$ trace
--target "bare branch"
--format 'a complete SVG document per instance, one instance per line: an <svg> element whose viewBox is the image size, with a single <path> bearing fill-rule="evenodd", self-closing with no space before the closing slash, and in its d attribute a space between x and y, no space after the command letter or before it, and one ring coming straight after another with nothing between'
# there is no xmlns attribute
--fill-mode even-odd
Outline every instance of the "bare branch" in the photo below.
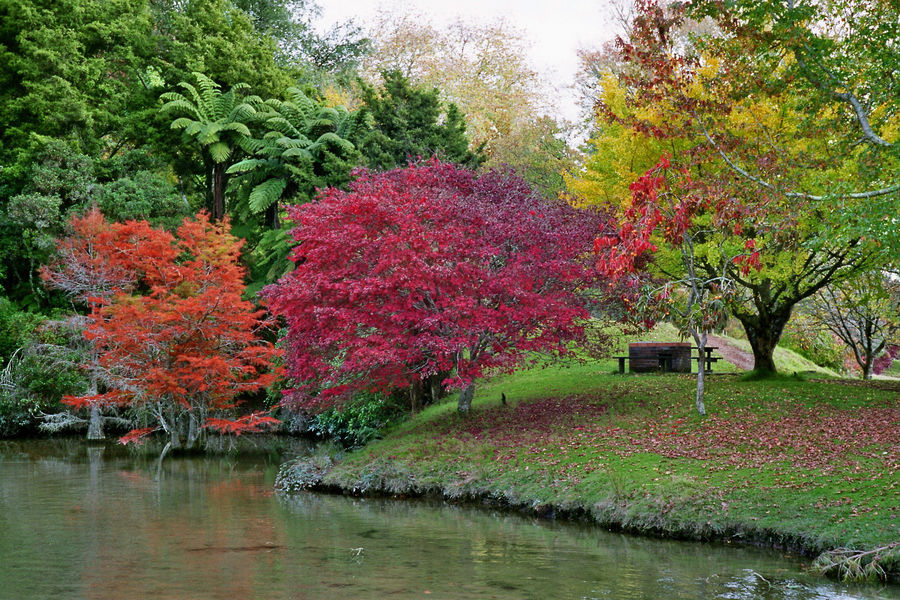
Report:
<svg viewBox="0 0 900 600"><path fill-rule="evenodd" d="M775 191L780 191L776 186L760 178L753 175L736 164L721 148L711 136L700 117L692 111L692 115L696 120L709 144L713 147L731 169L748 179L767 189ZM900 191L900 184L871 191L843 194L842 197L857 199L865 199L877 197ZM785 197L806 199L817 201L824 200L830 196L815 195L799 192L783 192Z"/></svg>
<svg viewBox="0 0 900 600"><path fill-rule="evenodd" d="M858 122L865 138L875 145L886 147L893 147L892 143L888 142L874 132L869 121L865 110L858 98L852 92L839 92L827 86L813 75L802 56L795 52L798 63L805 75L807 80L822 92L838 100L849 103L853 108ZM846 84L837 77L820 61L813 57L820 69L839 87L847 88ZM813 55L812 49L805 43L802 48L811 56Z"/></svg>
<svg viewBox="0 0 900 600"><path fill-rule="evenodd" d="M885 147L892 147L893 145L876 134L871 127L862 105L855 95L849 92L831 92L834 98L850 103L856 114L857 120L861 128L866 139L874 144Z"/></svg>

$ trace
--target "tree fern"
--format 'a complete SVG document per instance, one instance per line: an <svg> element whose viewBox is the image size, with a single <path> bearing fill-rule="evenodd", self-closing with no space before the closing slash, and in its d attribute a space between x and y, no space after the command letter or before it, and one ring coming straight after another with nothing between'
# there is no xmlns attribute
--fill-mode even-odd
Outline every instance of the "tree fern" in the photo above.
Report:
<svg viewBox="0 0 900 600"><path fill-rule="evenodd" d="M181 82L180 87L187 93L167 92L159 97L165 102L160 109L160 113L175 116L170 128L182 131L184 138L197 143L207 168L206 179L207 203L215 220L224 216L224 193L227 183L228 161L233 159L238 151L252 145L248 143L251 133L247 124L258 114L255 107L263 103L258 97L243 98L244 91L249 87L245 84L236 84L224 94L218 83L201 73L194 73L197 87L187 82Z"/></svg>
<svg viewBox="0 0 900 600"><path fill-rule="evenodd" d="M346 108L326 108L296 88L288 89L284 100L269 99L259 105L256 118L266 130L265 134L241 145L244 150L252 152L253 156L236 163L228 170L238 178L240 197L236 210L241 214L258 215L265 213L264 223L270 230L264 234L253 254L258 276L270 283L292 265L286 258L289 246L284 230L279 228L278 207L282 201L303 202L311 200L317 189L347 183L351 168L358 164L359 156L346 134L354 132L354 119Z"/></svg>

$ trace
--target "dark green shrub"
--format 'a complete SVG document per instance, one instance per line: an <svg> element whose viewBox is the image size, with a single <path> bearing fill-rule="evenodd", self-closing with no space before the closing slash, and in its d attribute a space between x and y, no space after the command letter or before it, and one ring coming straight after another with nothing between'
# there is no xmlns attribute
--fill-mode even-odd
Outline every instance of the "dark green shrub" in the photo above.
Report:
<svg viewBox="0 0 900 600"><path fill-rule="evenodd" d="M11 437L35 431L42 411L39 400L32 398L17 398L8 390L0 388L0 437Z"/></svg>
<svg viewBox="0 0 900 600"><path fill-rule="evenodd" d="M309 430L318 436L332 439L347 447L360 446L380 436L387 427L402 420L406 413L402 403L393 396L372 392L361 392L340 408L329 409L313 417L309 424Z"/></svg>
<svg viewBox="0 0 900 600"><path fill-rule="evenodd" d="M0 368L5 366L17 349L25 345L45 317L37 314L21 311L10 301L6 298L0 298Z"/></svg>
<svg viewBox="0 0 900 600"><path fill-rule="evenodd" d="M116 221L137 220L148 220L155 226L160 226L170 229L176 228L187 214L192 210L187 201L182 198L172 183L159 173L148 171L139 171L129 176L118 179L103 185L99 195L99 205L102 212L108 219Z"/></svg>
<svg viewBox="0 0 900 600"><path fill-rule="evenodd" d="M22 316L28 313L3 312L0 303L0 342L5 342L8 348L20 344L10 351L0 372L0 435L4 437L36 432L43 414L62 411L61 399L64 395L81 393L85 389L86 382L79 366L84 361L84 352L80 330L68 321L41 320L34 315ZM22 323L31 328L4 334L3 323ZM13 316L3 322L3 314Z"/></svg>

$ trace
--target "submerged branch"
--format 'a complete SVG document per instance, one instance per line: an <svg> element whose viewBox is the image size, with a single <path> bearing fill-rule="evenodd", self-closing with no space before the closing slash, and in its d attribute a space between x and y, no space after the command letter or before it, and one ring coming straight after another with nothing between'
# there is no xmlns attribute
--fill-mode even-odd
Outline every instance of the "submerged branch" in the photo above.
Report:
<svg viewBox="0 0 900 600"><path fill-rule="evenodd" d="M887 580L887 574L881 564L886 561L890 562L900 559L900 542L895 542L884 546L865 551L846 548L839 548L822 553L813 564L812 568L822 574L836 576L843 581Z"/></svg>

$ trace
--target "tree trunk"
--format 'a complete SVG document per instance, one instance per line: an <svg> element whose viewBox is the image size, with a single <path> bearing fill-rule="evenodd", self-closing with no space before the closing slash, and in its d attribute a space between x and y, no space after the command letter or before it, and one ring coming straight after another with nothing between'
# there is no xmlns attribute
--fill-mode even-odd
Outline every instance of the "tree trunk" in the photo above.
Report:
<svg viewBox="0 0 900 600"><path fill-rule="evenodd" d="M182 439L181 424L175 419L170 420L171 426L169 431L170 439L167 445L166 452L170 449L175 450L181 450L183 442Z"/></svg>
<svg viewBox="0 0 900 600"><path fill-rule="evenodd" d="M160 455L158 460L156 474L155 478L158 482L161 478L161 473L163 461L166 456L172 447L171 440L164 447Z"/></svg>
<svg viewBox="0 0 900 600"><path fill-rule="evenodd" d="M87 434L87 440L102 440L105 438L102 427L102 416L100 408L97 404L91 404L90 419Z"/></svg>
<svg viewBox="0 0 900 600"><path fill-rule="evenodd" d="M431 404L436 403L447 395L446 389L444 387L443 382L451 376L451 373L447 371L442 371L429 376L423 381L424 389L424 399L426 404Z"/></svg>
<svg viewBox="0 0 900 600"><path fill-rule="evenodd" d="M754 370L761 373L776 373L777 369L774 360L774 351L783 332L784 328L790 317L792 311L788 309L774 314L763 314L748 316L737 315L743 326L752 350L754 358Z"/></svg>
<svg viewBox="0 0 900 600"><path fill-rule="evenodd" d="M699 414L705 416L706 414L704 401L706 362L706 345L708 334L705 332L701 334L692 333L698 349L698 365L696 395L696 408Z"/></svg>
<svg viewBox="0 0 900 600"><path fill-rule="evenodd" d="M226 165L223 163L217 163L213 165L212 176L211 197L212 201L211 212L211 221L217 222L224 218L225 212L225 205L224 196L226 181Z"/></svg>
<svg viewBox="0 0 900 600"><path fill-rule="evenodd" d="M864 365L863 364L862 375L863 380L871 380L873 376L873 370L874 360L868 356Z"/></svg>
<svg viewBox="0 0 900 600"><path fill-rule="evenodd" d="M475 388L475 383L470 383L460 392L458 400L458 412L461 414L467 414L470 410L474 396Z"/></svg>
<svg viewBox="0 0 900 600"><path fill-rule="evenodd" d="M90 410L90 416L89 425L87 433L87 440L102 440L105 438L102 427L102 416L100 406L92 402ZM96 396L98 393L98 381L95 373L92 373L90 379L89 395ZM97 365L96 352L92 351L91 354L93 366Z"/></svg>
<svg viewBox="0 0 900 600"><path fill-rule="evenodd" d="M274 230L280 228L279 215L279 203L276 201L266 209L264 218L266 227Z"/></svg>
<svg viewBox="0 0 900 600"><path fill-rule="evenodd" d="M212 163L206 160L204 161L205 181L205 208L212 216L214 205L213 197L214 197L213 187L214 177L214 168Z"/></svg>
<svg viewBox="0 0 900 600"><path fill-rule="evenodd" d="M864 327L860 327L860 332L863 333L863 361L860 361L860 354L854 346L854 352L861 367L862 371L862 378L865 380L871 380L873 376L874 363L876 358L885 348L887 344L886 339L882 339L880 343L876 342L875 337L878 333L876 324L874 320L868 319Z"/></svg>
<svg viewBox="0 0 900 600"><path fill-rule="evenodd" d="M774 350L777 345L777 339L770 335L761 335L753 338L748 331L748 339L750 342L754 358L754 371L765 373L777 373L777 368L774 361Z"/></svg>
<svg viewBox="0 0 900 600"><path fill-rule="evenodd" d="M410 408L411 413L415 413L422 409L423 403L424 389L423 382L419 380L414 381L409 390Z"/></svg>
<svg viewBox="0 0 900 600"><path fill-rule="evenodd" d="M200 419L192 413L188 413L187 417L189 425L188 434L188 442L186 445L186 449L194 449L198 440L199 440L202 434Z"/></svg>
<svg viewBox="0 0 900 600"><path fill-rule="evenodd" d="M167 445L171 451L189 451L195 449L200 441L205 440L205 431L202 427L205 417L205 412L201 411L197 412L175 408L166 409L166 419L160 419L164 430L169 434L169 441Z"/></svg>
<svg viewBox="0 0 900 600"><path fill-rule="evenodd" d="M174 409L170 413L169 423L170 427L169 432L170 438L169 445L171 450L179 451L185 448L186 444L187 429L183 414L178 414Z"/></svg>
<svg viewBox="0 0 900 600"><path fill-rule="evenodd" d="M706 414L704 401L705 381L705 360L699 360L697 380L696 399L695 405L697 410L700 415L705 416Z"/></svg>

